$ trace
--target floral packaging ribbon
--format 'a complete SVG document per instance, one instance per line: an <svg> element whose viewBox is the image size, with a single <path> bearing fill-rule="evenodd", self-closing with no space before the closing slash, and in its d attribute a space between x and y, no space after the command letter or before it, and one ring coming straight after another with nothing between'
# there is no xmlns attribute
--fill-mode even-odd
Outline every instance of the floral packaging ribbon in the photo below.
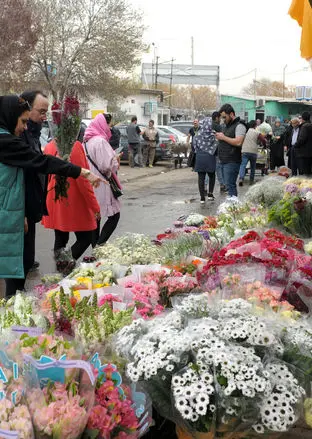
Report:
<svg viewBox="0 0 312 439"><path fill-rule="evenodd" d="M0 438L7 439L19 439L19 433L16 431L12 431L4 430L0 429Z"/></svg>
<svg viewBox="0 0 312 439"><path fill-rule="evenodd" d="M45 364L40 363L31 356L27 355L24 355L24 363L30 363L38 370L45 370L53 368L73 369L78 368L84 370L88 374L90 381L93 387L95 384L95 377L90 364L82 360L55 360Z"/></svg>

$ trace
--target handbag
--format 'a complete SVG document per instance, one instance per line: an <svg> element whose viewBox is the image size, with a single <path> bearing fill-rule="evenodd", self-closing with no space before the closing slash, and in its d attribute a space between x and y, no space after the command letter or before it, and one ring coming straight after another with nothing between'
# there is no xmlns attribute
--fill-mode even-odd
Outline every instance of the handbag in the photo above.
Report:
<svg viewBox="0 0 312 439"><path fill-rule="evenodd" d="M123 193L120 187L116 177L114 173L113 174L112 172L110 177L108 177L101 171L100 170L96 164L91 158L88 153L88 151L86 143L84 143L85 151L86 152L86 156L90 162L94 167L103 177L109 184L113 195L115 199L118 199L121 195L122 197Z"/></svg>
<svg viewBox="0 0 312 439"><path fill-rule="evenodd" d="M196 153L192 150L191 150L188 157L187 164L188 167L194 168L195 164L196 157Z"/></svg>

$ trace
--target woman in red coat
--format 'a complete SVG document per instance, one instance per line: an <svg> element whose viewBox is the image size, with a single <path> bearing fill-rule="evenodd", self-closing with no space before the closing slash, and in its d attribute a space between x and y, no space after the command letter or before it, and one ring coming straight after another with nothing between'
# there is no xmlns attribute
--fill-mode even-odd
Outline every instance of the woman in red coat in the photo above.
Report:
<svg viewBox="0 0 312 439"><path fill-rule="evenodd" d="M87 180L83 179L76 180L68 178L69 187L68 190L68 198L55 201L55 190L56 180L54 175L49 176L47 202L47 207L49 216L44 217L42 222L45 228L54 229L55 233L55 238L54 251L56 259L64 250L69 240L69 233L74 232L76 236L76 241L71 248L71 255L74 260L78 260L91 244L92 242L93 231L97 229L97 220L100 216L100 208L91 185ZM72 149L70 156L70 162L81 167L89 169L89 165L81 142L76 141ZM45 148L44 153L49 155L58 156L58 151L56 143L53 139Z"/></svg>

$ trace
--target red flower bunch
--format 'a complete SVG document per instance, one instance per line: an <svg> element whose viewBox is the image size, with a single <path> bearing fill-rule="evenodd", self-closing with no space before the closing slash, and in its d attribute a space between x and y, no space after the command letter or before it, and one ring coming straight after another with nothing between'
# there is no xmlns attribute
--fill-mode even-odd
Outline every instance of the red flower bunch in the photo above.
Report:
<svg viewBox="0 0 312 439"><path fill-rule="evenodd" d="M52 106L51 108L52 114L53 123L58 126L61 124L62 118L62 105L59 103L55 101Z"/></svg>
<svg viewBox="0 0 312 439"><path fill-rule="evenodd" d="M78 116L79 115L80 105L78 100L75 96L71 96L69 95L65 97L64 102L64 115L66 116L70 115L74 116Z"/></svg>
<svg viewBox="0 0 312 439"><path fill-rule="evenodd" d="M201 283L211 285L208 281L210 276L215 276L217 272L217 268L221 266L240 264L253 263L262 264L266 269L267 277L267 281L277 280L285 282L290 273L296 266L296 262L301 254L297 251L303 249L303 242L299 239L287 236L272 228L264 234L262 238L258 233L253 231L249 232L243 237L233 241L221 250L214 253L212 257L198 274L198 278ZM218 279L214 278L214 287L218 286Z"/></svg>
<svg viewBox="0 0 312 439"><path fill-rule="evenodd" d="M304 242L300 239L294 236L285 235L281 232L273 228L265 232L265 236L273 241L277 241L287 247L291 247L301 251L305 250L304 249Z"/></svg>

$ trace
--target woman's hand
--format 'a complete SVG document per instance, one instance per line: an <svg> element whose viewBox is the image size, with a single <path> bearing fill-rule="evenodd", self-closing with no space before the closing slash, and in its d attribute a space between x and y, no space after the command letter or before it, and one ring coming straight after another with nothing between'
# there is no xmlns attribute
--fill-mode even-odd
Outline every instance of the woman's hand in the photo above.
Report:
<svg viewBox="0 0 312 439"><path fill-rule="evenodd" d="M108 182L102 178L94 174L89 170L82 168L81 171L81 176L85 177L92 185L93 187L97 188L102 183L108 184Z"/></svg>
<svg viewBox="0 0 312 439"><path fill-rule="evenodd" d="M97 221L101 220L101 213L100 212L96 212L95 215L95 217Z"/></svg>

